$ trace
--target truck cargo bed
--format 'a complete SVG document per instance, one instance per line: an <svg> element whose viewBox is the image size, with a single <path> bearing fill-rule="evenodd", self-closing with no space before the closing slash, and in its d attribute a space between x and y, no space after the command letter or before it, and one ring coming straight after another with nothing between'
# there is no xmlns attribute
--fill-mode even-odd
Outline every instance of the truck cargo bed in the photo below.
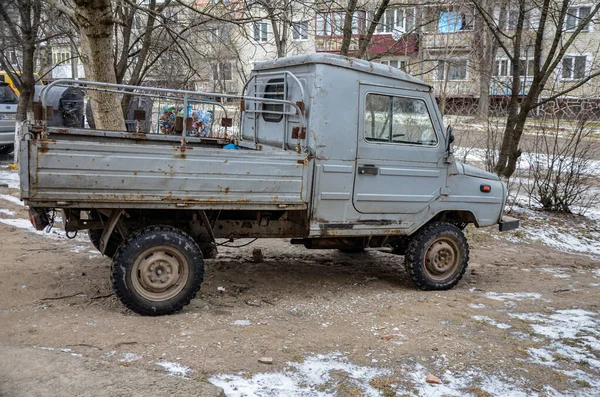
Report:
<svg viewBox="0 0 600 397"><path fill-rule="evenodd" d="M25 182L22 194L30 205L86 208L91 205L95 208L180 208L217 209L306 209L308 200L309 162L306 155L280 149L270 148L263 150L227 150L212 139L212 145L205 145L200 138L188 138L185 146L181 147L181 136L172 136L72 129L49 129L49 139L29 140L22 148L21 177Z"/></svg>

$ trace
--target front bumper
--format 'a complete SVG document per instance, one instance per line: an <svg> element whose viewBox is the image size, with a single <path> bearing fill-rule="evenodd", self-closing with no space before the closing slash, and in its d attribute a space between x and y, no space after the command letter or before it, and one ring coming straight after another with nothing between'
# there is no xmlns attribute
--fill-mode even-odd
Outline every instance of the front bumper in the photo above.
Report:
<svg viewBox="0 0 600 397"><path fill-rule="evenodd" d="M499 223L499 231L503 232L517 229L520 225L520 221L519 219L503 215L500 222Z"/></svg>

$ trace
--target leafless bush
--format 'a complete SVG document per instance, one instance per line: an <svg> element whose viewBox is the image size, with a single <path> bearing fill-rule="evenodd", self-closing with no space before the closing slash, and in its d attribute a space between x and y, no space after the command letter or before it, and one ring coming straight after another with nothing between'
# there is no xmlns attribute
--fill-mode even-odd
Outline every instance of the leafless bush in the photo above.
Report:
<svg viewBox="0 0 600 397"><path fill-rule="evenodd" d="M581 120L575 123L565 122L559 118L543 118L536 121L536 127L529 152L523 155L528 167L528 178L525 188L530 198L539 203L544 210L570 213L575 211L582 214L588 209L598 203L600 198L598 193L594 193L593 185L598 182L593 160L598 151L597 146L592 138L593 131L586 120ZM566 127L566 132L560 132Z"/></svg>
<svg viewBox="0 0 600 397"><path fill-rule="evenodd" d="M490 172L494 172L495 167L498 159L498 152L501 145L504 126L503 120L496 118L488 117L487 122L484 161L485 169Z"/></svg>

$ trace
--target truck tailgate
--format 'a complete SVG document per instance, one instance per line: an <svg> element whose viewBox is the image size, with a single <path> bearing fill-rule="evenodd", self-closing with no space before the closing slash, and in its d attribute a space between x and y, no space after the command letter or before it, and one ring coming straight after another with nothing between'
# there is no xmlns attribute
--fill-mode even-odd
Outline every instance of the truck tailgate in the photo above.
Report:
<svg viewBox="0 0 600 397"><path fill-rule="evenodd" d="M23 197L29 200L30 205L50 206L59 202L63 205L83 208L92 203L97 207L125 208L129 207L166 208L174 207L222 209L281 208L306 208L308 199L309 163L307 155L283 150L258 151L244 150L225 150L220 148L188 145L182 149L179 144L180 137L153 136L149 134L142 139L129 137L134 134L123 134L118 140L101 133L91 139L94 134L63 134L54 139L28 140L28 170L20 175L28 177L28 189L23 190Z"/></svg>

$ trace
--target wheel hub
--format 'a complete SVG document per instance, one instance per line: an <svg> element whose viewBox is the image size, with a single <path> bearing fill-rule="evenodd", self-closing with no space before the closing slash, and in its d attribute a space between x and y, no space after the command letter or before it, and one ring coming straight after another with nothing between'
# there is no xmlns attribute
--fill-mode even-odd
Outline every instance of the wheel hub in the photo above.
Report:
<svg viewBox="0 0 600 397"><path fill-rule="evenodd" d="M177 294L184 286L187 276L187 263L181 254L169 247L162 246L153 248L148 250L138 257L132 269L132 281L135 288L141 295L150 300L166 300Z"/></svg>
<svg viewBox="0 0 600 397"><path fill-rule="evenodd" d="M458 256L456 247L447 240L436 240L428 249L425 256L425 262L426 270L433 276L446 276L452 273L458 265Z"/></svg>

